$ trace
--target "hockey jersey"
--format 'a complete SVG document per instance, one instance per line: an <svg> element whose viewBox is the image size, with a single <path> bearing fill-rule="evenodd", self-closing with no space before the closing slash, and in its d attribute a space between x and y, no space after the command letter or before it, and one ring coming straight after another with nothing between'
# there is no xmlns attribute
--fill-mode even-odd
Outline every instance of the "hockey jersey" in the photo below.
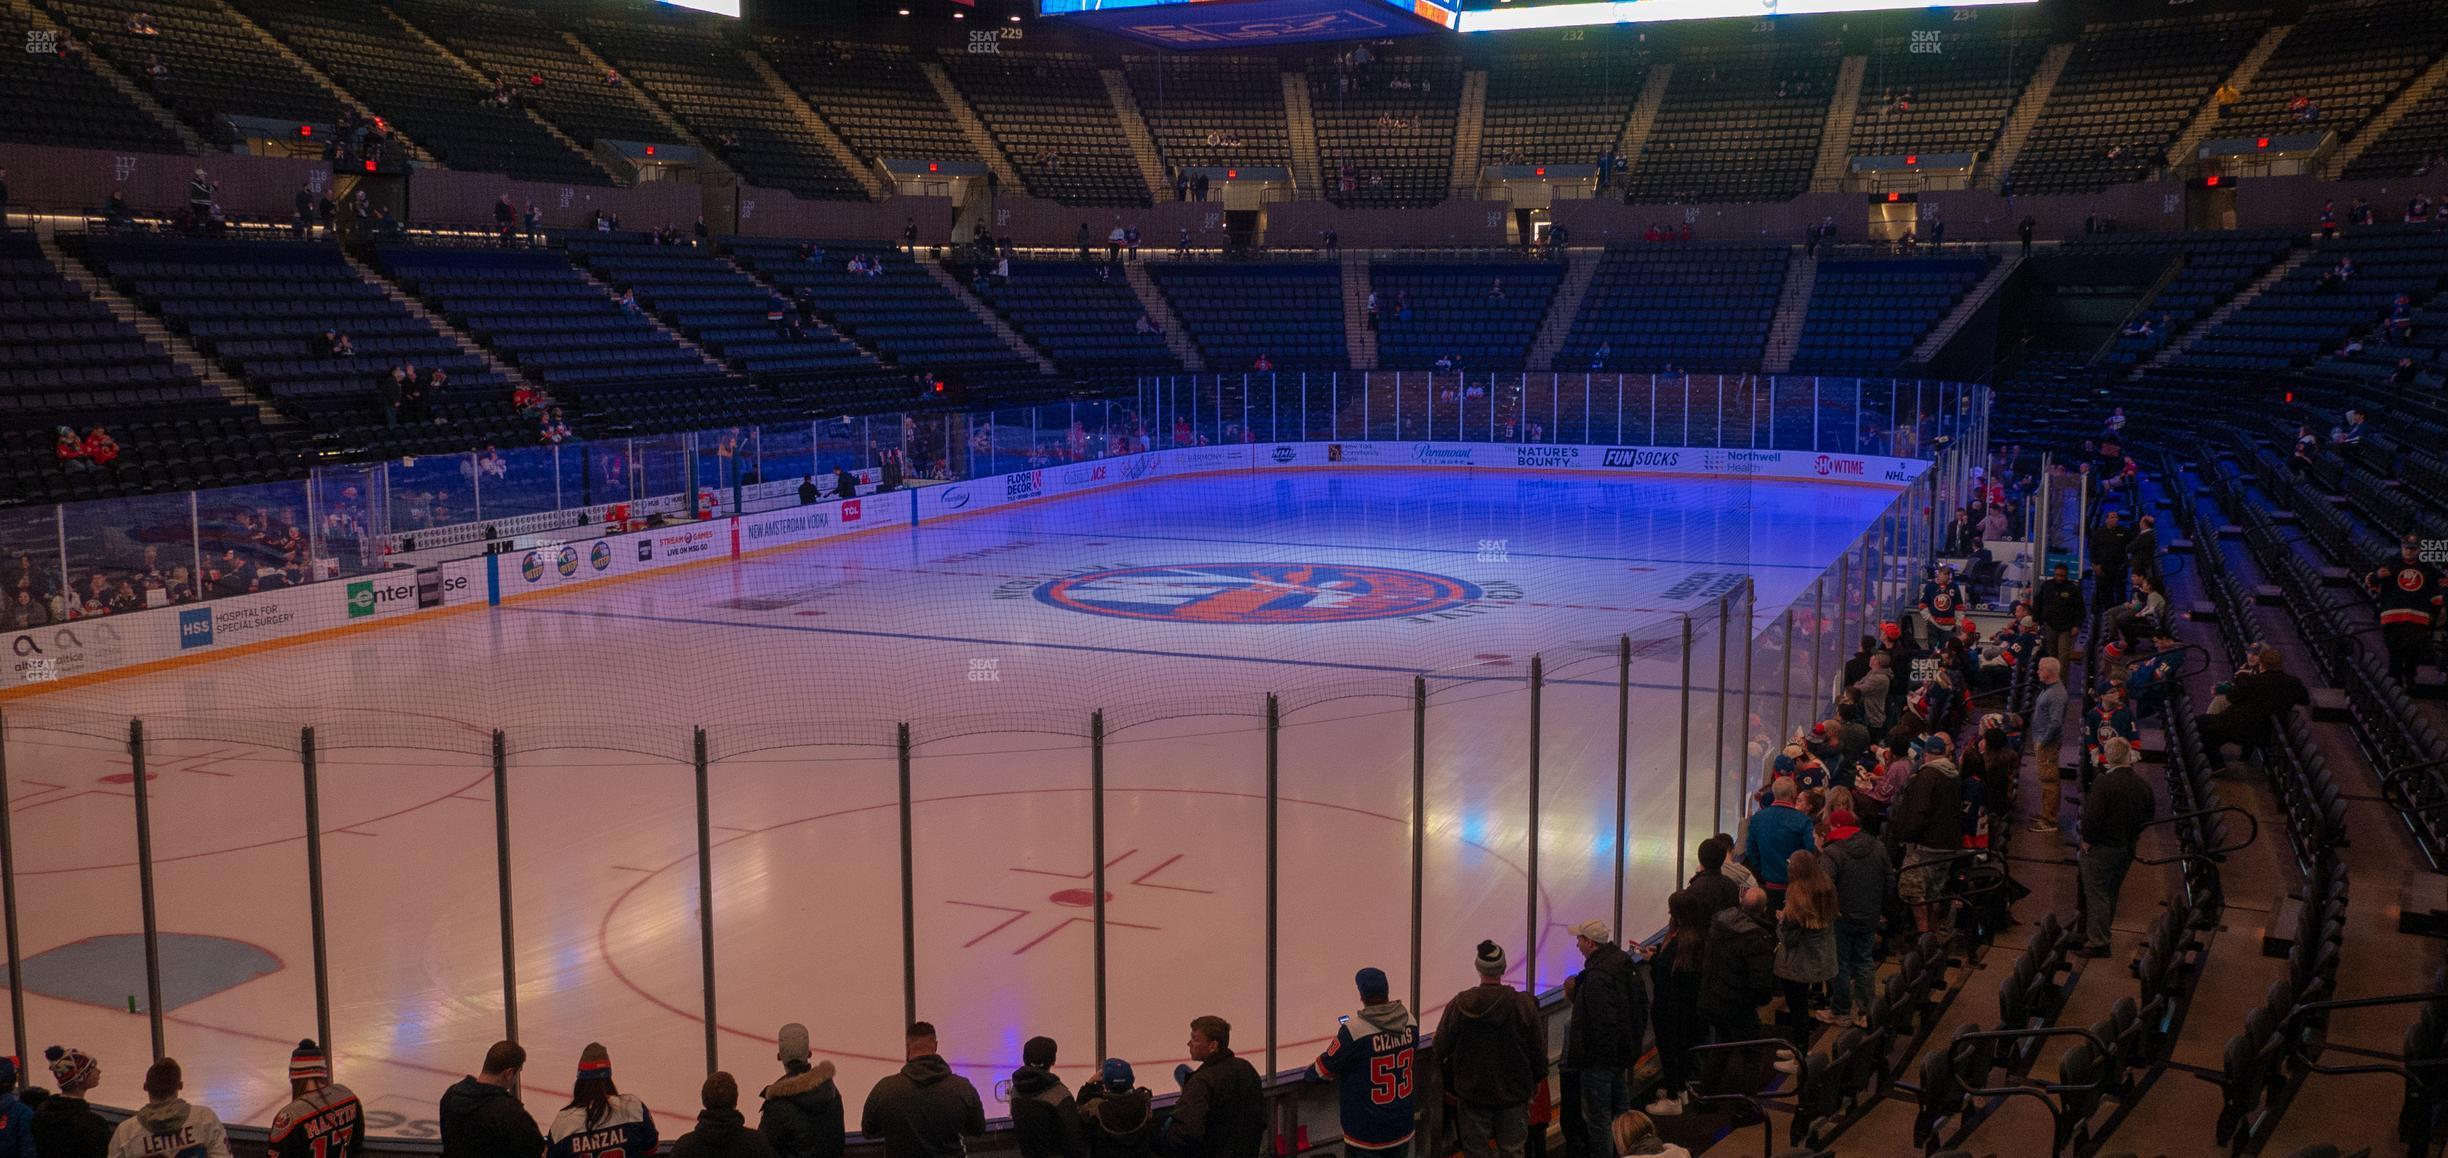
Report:
<svg viewBox="0 0 2448 1158"><path fill-rule="evenodd" d="M1928 614L1932 623L1942 630L1952 630L1956 625L1961 606L1962 590L1950 581L1943 583L1933 580L1924 583L1918 602L1919 608Z"/></svg>
<svg viewBox="0 0 2448 1158"><path fill-rule="evenodd" d="M147 1105L115 1128L108 1149L108 1158L233 1158L223 1123L210 1108L174 1099Z"/></svg>
<svg viewBox="0 0 2448 1158"><path fill-rule="evenodd" d="M636 1095L614 1094L601 1117L590 1126L585 1106L567 1106L554 1117L548 1137L547 1158L643 1158L653 1152L660 1138L646 1105Z"/></svg>
<svg viewBox="0 0 2448 1158"><path fill-rule="evenodd" d="M2444 590L2448 590L2448 577L2432 564L2421 561L2407 562L2401 559L2386 560L2369 578L2369 585L2378 601L2382 626L2398 625L2427 627L2442 604Z"/></svg>
<svg viewBox="0 0 2448 1158"><path fill-rule="evenodd" d="M267 1149L272 1158L351 1158L358 1153L362 1135L362 1108L355 1094L346 1087L335 1083L310 1091L292 1101L275 1115L267 1139Z"/></svg>
<svg viewBox="0 0 2448 1158"><path fill-rule="evenodd" d="M1342 1024L1334 1041L1316 1060L1310 1070L1314 1079L1337 1081L1340 1098L1341 1124L1348 1149L1381 1150L1406 1145L1414 1135L1414 1050L1418 1043L1415 1021L1400 1000L1365 1006Z"/></svg>

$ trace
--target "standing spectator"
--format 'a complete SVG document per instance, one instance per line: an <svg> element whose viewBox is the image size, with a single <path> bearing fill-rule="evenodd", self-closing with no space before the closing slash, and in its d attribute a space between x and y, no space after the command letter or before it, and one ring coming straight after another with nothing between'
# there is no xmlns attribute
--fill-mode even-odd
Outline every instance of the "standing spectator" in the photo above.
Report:
<svg viewBox="0 0 2448 1158"><path fill-rule="evenodd" d="M919 232L914 217L909 217L902 232L903 248L910 257L915 258Z"/></svg>
<svg viewBox="0 0 2448 1158"><path fill-rule="evenodd" d="M499 195L493 209L493 213L499 242L505 249L514 244L519 221L519 211L507 192Z"/></svg>
<svg viewBox="0 0 2448 1158"><path fill-rule="evenodd" d="M2071 579L2066 565L2061 563L2054 567L2049 578L2042 581L2035 596L2036 618L2047 633L2041 652L2066 664L2072 661L2074 636L2083 621L2085 607L2080 585Z"/></svg>
<svg viewBox="0 0 2448 1158"><path fill-rule="evenodd" d="M2255 644L2225 689L2226 709L2195 718L2202 750L2214 776L2225 769L2224 745L2233 742L2249 750L2268 744L2277 719L2291 709L2309 705L2308 691L2300 679L2285 671L2283 654L2265 644ZM2119 737L2131 741L2130 733Z"/></svg>
<svg viewBox="0 0 2448 1158"><path fill-rule="evenodd" d="M1888 725L1888 713L1893 691L1892 660L1886 652L1869 655L1866 674L1849 686L1857 693L1864 726L1873 734L1883 733Z"/></svg>
<svg viewBox="0 0 2448 1158"><path fill-rule="evenodd" d="M354 1158L363 1144L363 1109L355 1094L346 1087L332 1082L328 1057L322 1047L312 1039L302 1040L289 1057L289 1077L293 1100L275 1115L267 1137L267 1153L274 1158Z"/></svg>
<svg viewBox="0 0 2448 1158"><path fill-rule="evenodd" d="M1158 1124L1152 1108L1152 1090L1137 1086L1131 1065L1121 1058L1109 1058L1103 1063L1098 1080L1083 1088L1078 1109L1091 1158L1154 1158Z"/></svg>
<svg viewBox="0 0 2448 1158"><path fill-rule="evenodd" d="M1359 970L1355 978L1362 1006L1353 1018L1344 1018L1332 1043L1313 1062L1308 1077L1338 1083L1341 1125L1347 1157L1406 1158L1414 1132L1416 1022L1403 1003L1390 997L1388 980L1381 970L1370 967Z"/></svg>
<svg viewBox="0 0 2448 1158"><path fill-rule="evenodd" d="M1765 890L1746 889L1738 905L1716 916L1707 938L1698 1008L1714 1044L1758 1039L1762 1033L1756 1008L1771 996L1775 986L1774 963L1777 943ZM1703 1081L1710 1091L1723 1090L1727 1050L1710 1055Z"/></svg>
<svg viewBox="0 0 2448 1158"><path fill-rule="evenodd" d="M1757 875L1770 896L1771 911L1781 910L1787 885L1785 873L1788 860L1794 851L1817 847L1810 817L1797 806L1797 785L1791 777L1780 776L1770 784L1770 802L1753 815L1745 831L1742 861Z"/></svg>
<svg viewBox="0 0 2448 1158"><path fill-rule="evenodd" d="M775 1151L761 1135L747 1128L744 1117L737 1109L739 1092L736 1079L726 1072L717 1071L709 1076L701 1087L701 1111L696 1120L696 1128L678 1139L670 1152L670 1158L776 1158Z"/></svg>
<svg viewBox="0 0 2448 1158"><path fill-rule="evenodd" d="M541 1154L545 1140L516 1094L527 1052L514 1041L503 1040L488 1048L480 1074L465 1077L443 1093L439 1109L439 1130L444 1158L495 1158Z"/></svg>
<svg viewBox="0 0 2448 1158"><path fill-rule="evenodd" d="M35 1151L44 1158L106 1158L112 1139L112 1126L90 1108L86 1095L99 1084L102 1074L97 1060L80 1051L53 1044L44 1053L58 1092L42 1101L30 1119L29 1128Z"/></svg>
<svg viewBox="0 0 2448 1158"><path fill-rule="evenodd" d="M1705 839L1697 846L1695 854L1699 867L1687 882L1686 889L1693 893L1702 910L1702 918L1698 926L1700 938L1705 939L1711 924L1718 914L1739 904L1742 887L1726 871L1731 853L1731 842L1714 836Z"/></svg>
<svg viewBox="0 0 2448 1158"><path fill-rule="evenodd" d="M2036 228L2036 219L2027 215L2018 223L2017 232L2021 247L2021 256L2028 258L2031 254Z"/></svg>
<svg viewBox="0 0 2448 1158"><path fill-rule="evenodd" d="M540 205L531 201L527 206L523 216L523 224L526 244L530 247L538 247L544 243L544 223Z"/></svg>
<svg viewBox="0 0 2448 1158"><path fill-rule="evenodd" d="M1645 1109L1650 1116L1674 1116L1684 1112L1690 1093L1689 1050L1699 1042L1700 1023L1696 1015L1708 925L1713 916L1698 890L1685 887L1668 896L1669 924L1664 938L1649 959L1653 992L1652 1020L1654 1024L1661 1075L1656 1097Z"/></svg>
<svg viewBox="0 0 2448 1158"><path fill-rule="evenodd" d="M786 1067L784 1076L761 1091L762 1104L757 1131L780 1158L841 1158L845 1147L844 1106L834 1079L837 1067L829 1060L812 1064L808 1030L798 1022L783 1025L778 1034L777 1059Z"/></svg>
<svg viewBox="0 0 2448 1158"><path fill-rule="evenodd" d="M1922 761L1891 812L1888 835L1906 851L1898 886L1902 900L1913 909L1918 932L1933 930L1932 909L1942 894L1964 840L1961 774L1949 756L1950 746L1946 735L1938 732L1913 743L1913 752Z"/></svg>
<svg viewBox="0 0 2448 1158"><path fill-rule="evenodd" d="M1819 854L1804 848L1792 853L1787 863L1788 897L1779 919L1773 970L1784 999L1784 1030L1794 1046L1790 1057L1779 1059L1774 1066L1780 1073L1797 1074L1801 1053L1808 1047L1812 987L1833 981L1838 969L1834 926L1839 914L1839 897Z"/></svg>
<svg viewBox="0 0 2448 1158"><path fill-rule="evenodd" d="M1613 1118L1631 1108L1628 1069L1639 1060L1647 1030L1648 994L1637 960L1615 944L1610 926L1605 921L1589 920L1570 929L1584 960L1584 969L1566 982L1573 1015L1568 1025L1562 1067L1579 1075L1581 1142L1593 1151L1607 1137Z"/></svg>
<svg viewBox="0 0 2448 1158"><path fill-rule="evenodd" d="M1449 1000L1433 1038L1433 1059L1443 1088L1455 1099L1458 1136L1463 1158L1523 1158L1528 1134L1528 1108L1547 1071L1543 1026L1534 1000L1503 981L1508 966L1505 952L1496 942L1484 940L1478 944L1474 966L1480 982Z"/></svg>
<svg viewBox="0 0 2448 1158"><path fill-rule="evenodd" d="M1834 924L1835 970L1829 986L1829 1011L1820 1019L1830 1024L1848 1024L1867 1028L1867 1011L1875 992L1875 950L1887 899L1894 894L1896 881L1893 861L1877 838L1859 827L1854 812L1837 807L1829 813L1828 841L1823 859L1835 893L1837 906Z"/></svg>
<svg viewBox="0 0 2448 1158"><path fill-rule="evenodd" d="M1107 235L1107 266L1116 266L1120 265L1122 252L1126 239L1126 233L1122 225L1117 219Z"/></svg>
<svg viewBox="0 0 2448 1158"><path fill-rule="evenodd" d="M2156 531L2155 515L2143 514L2137 520L2134 534L2127 546L2129 565L2131 572L2149 578L2152 588L2163 590L2165 586L2161 569Z"/></svg>
<svg viewBox="0 0 2448 1158"><path fill-rule="evenodd" d="M2141 831L2155 814L2155 800L2149 785L2134 771L2135 751L2123 738L2111 738L2102 745L2106 769L2085 795L2078 862L2085 912L2085 953L2095 959L2111 953L2110 936L2119 894Z"/></svg>
<svg viewBox="0 0 2448 1158"><path fill-rule="evenodd" d="M1181 1095L1163 1133L1163 1149L1182 1158L1256 1158L1267 1131L1262 1084L1253 1066L1230 1050L1230 1024L1221 1017L1206 1014L1191 1021L1187 1050L1198 1068L1183 1064L1175 1070L1181 1085Z"/></svg>
<svg viewBox="0 0 2448 1158"><path fill-rule="evenodd" d="M863 1107L861 1129L864 1137L885 1139L887 1158L958 1158L965 1153L964 1137L984 1134L983 1106L971 1081L954 1073L939 1053L935 1027L923 1020L909 1025L904 1043L907 1061L901 1070L882 1079L871 1091Z"/></svg>
<svg viewBox="0 0 2448 1158"><path fill-rule="evenodd" d="M2133 536L2132 531L2122 526L2119 513L2112 510L2104 514L2100 528L2093 532L2091 553L2095 568L2095 599L2103 605L2112 606L2123 601L2126 595L2126 579L2129 574L2129 549Z"/></svg>
<svg viewBox="0 0 2448 1158"><path fill-rule="evenodd" d="M2028 742L2036 754L2035 773L2041 783L2041 802L2030 828L2035 833L2057 832L2064 780L2068 770L2060 758L2069 719L2067 690L2063 682L2063 664L2055 655L2039 659L2036 673L2041 689L2033 703Z"/></svg>
<svg viewBox="0 0 2448 1158"><path fill-rule="evenodd" d="M1841 678L1843 687L1853 687L1868 675L1871 665L1871 658L1878 652L1879 642L1875 636L1865 635L1861 637L1858 651L1847 659Z"/></svg>
<svg viewBox="0 0 2448 1158"><path fill-rule="evenodd" d="M231 1158L232 1154L223 1124L209 1107L190 1104L177 1096L184 1085L179 1062L162 1057L148 1067L142 1084L149 1101L132 1116L119 1123L109 1142L109 1158L143 1158L148 1155L177 1155L183 1158Z"/></svg>
<svg viewBox="0 0 2448 1158"><path fill-rule="evenodd" d="M205 169L199 166L194 170L188 188L189 209L194 223L199 229L207 219L218 186L210 180Z"/></svg>
<svg viewBox="0 0 2448 1158"><path fill-rule="evenodd" d="M1010 1077L1010 1109L1015 1142L1023 1158L1087 1158L1078 1109L1070 1092L1052 1072L1058 1053L1058 1043L1050 1037L1036 1035L1023 1044L1022 1064Z"/></svg>
<svg viewBox="0 0 2448 1158"><path fill-rule="evenodd" d="M312 236L312 228L315 220L316 196L313 185L309 182L302 185L293 197L293 239L306 240Z"/></svg>
<svg viewBox="0 0 2448 1158"><path fill-rule="evenodd" d="M621 1094L616 1087L606 1047L592 1041L582 1049L570 1102L555 1116L548 1133L547 1158L586 1158L606 1151L642 1155L652 1154L660 1138L646 1105L637 1096Z"/></svg>
<svg viewBox="0 0 2448 1158"><path fill-rule="evenodd" d="M2420 557L2421 539L2409 534L2402 541L2398 558L2382 562L2366 579L2366 586L2377 601L2379 623L2394 679L2409 695L2415 686L2417 672L2448 593L2448 577L2438 567Z"/></svg>

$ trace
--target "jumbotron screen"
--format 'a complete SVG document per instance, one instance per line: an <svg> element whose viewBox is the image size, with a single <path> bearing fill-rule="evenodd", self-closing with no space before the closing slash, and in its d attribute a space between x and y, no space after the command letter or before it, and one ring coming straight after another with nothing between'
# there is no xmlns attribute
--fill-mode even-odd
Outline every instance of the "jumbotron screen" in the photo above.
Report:
<svg viewBox="0 0 2448 1158"><path fill-rule="evenodd" d="M2036 3L2040 0L1455 0L1460 9L1454 27L1463 32L1547 29L1606 24L1859 12L1927 8L1957 8Z"/></svg>
<svg viewBox="0 0 2448 1158"><path fill-rule="evenodd" d="M1063 18L1109 32L1172 48L1201 48L1365 39L1436 32L1454 28L1459 14L1452 0L1039 0L1040 15Z"/></svg>

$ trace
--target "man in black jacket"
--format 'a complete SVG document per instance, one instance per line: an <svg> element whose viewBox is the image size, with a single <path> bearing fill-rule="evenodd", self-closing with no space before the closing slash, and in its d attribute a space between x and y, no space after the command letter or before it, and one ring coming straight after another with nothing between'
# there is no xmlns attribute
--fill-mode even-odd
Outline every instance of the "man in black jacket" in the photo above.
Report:
<svg viewBox="0 0 2448 1158"><path fill-rule="evenodd" d="M2109 956L2111 927L2122 883L2131 863L2140 832L2155 814L2155 799L2149 785L2134 771L2135 753L2124 739L2113 737L2103 743L2103 757L2106 767L2084 799L2078 865L2085 912L2085 953L2094 958Z"/></svg>
<svg viewBox="0 0 2448 1158"><path fill-rule="evenodd" d="M1721 870L1732 851L1729 845L1712 836L1703 840L1696 851L1700 868L1690 878L1686 886L1700 899L1706 922L1713 923L1717 915L1740 904L1741 888Z"/></svg>
<svg viewBox="0 0 2448 1158"><path fill-rule="evenodd" d="M1964 838L1963 793L1960 771L1951 759L1947 735L1937 732L1914 742L1912 750L1921 763L1892 809L1886 834L1904 848L1905 856L1899 883L1900 898L1914 910L1917 930L1932 932L1933 912L1954 869Z"/></svg>
<svg viewBox="0 0 2448 1158"><path fill-rule="evenodd" d="M2155 515L2145 514L2139 517L2134 534L2127 545L2128 564L2131 573L2143 575L2150 580L2153 589L2165 590L2160 566Z"/></svg>
<svg viewBox="0 0 2448 1158"><path fill-rule="evenodd" d="M81 1051L54 1045L45 1050L45 1059L59 1091L39 1103L26 1126L36 1154L86 1158L107 1154L115 1127L93 1111L86 1097L99 1083L103 1074L97 1060Z"/></svg>
<svg viewBox="0 0 2448 1158"><path fill-rule="evenodd" d="M1611 929L1605 921L1590 920L1571 929L1586 968L1566 982L1572 1012L1561 1066L1578 1074L1582 1128L1575 1136L1587 1155L1603 1155L1611 1142L1612 1122L1631 1107L1628 1070L1638 1059L1647 1028L1648 992L1637 961L1614 943Z"/></svg>
<svg viewBox="0 0 2448 1158"><path fill-rule="evenodd" d="M863 1107L861 1130L864 1137L886 1139L886 1158L961 1158L965 1153L964 1136L981 1136L985 1129L981 1100L969 1080L954 1073L939 1052L935 1028L924 1021L910 1024L905 1041L906 1066L881 1080L871 1091Z"/></svg>
<svg viewBox="0 0 2448 1158"><path fill-rule="evenodd" d="M1839 807L1830 811L1828 839L1821 853L1837 891L1839 910L1835 924L1838 971L1830 983L1830 1009L1822 1021L1867 1027L1867 1010L1875 990L1875 949L1887 901L1895 892L1895 865L1881 842L1858 826L1854 812Z"/></svg>
<svg viewBox="0 0 2448 1158"><path fill-rule="evenodd" d="M542 1153L545 1139L516 1093L527 1053L514 1041L502 1040L489 1047L480 1074L464 1078L444 1092L439 1106L439 1129L444 1158L528 1158Z"/></svg>
<svg viewBox="0 0 2448 1158"><path fill-rule="evenodd" d="M1015 1141L1023 1158L1087 1158L1078 1109L1070 1092L1052 1072L1057 1056L1057 1043L1050 1037L1034 1036L1023 1045L1023 1065L1011 1074L1009 1103Z"/></svg>
<svg viewBox="0 0 2448 1158"><path fill-rule="evenodd" d="M1191 1021L1187 1050L1198 1066L1194 1071L1186 1063L1175 1070L1182 1086L1180 1097L1162 1135L1165 1151L1180 1158L1257 1158L1266 1133L1266 1114L1261 1081L1252 1064L1234 1054L1229 1045L1231 1026L1223 1018L1207 1014Z"/></svg>
<svg viewBox="0 0 2448 1158"><path fill-rule="evenodd" d="M1775 986L1774 969L1776 934L1768 922L1768 898L1764 889L1744 890L1739 905L1719 914L1711 925L1704 952L1698 1011L1708 1028L1710 1043L1721 1043L1760 1039L1765 1035L1757 1016L1757 1007L1771 996ZM1722 1092L1729 1050L1711 1053L1702 1080L1705 1091Z"/></svg>
<svg viewBox="0 0 2448 1158"><path fill-rule="evenodd" d="M1527 1139L1527 1108L1547 1067L1542 1023L1531 996L1504 983L1508 960L1502 948L1492 941L1481 941L1474 963L1480 983L1457 994L1447 1005L1433 1038L1433 1061L1444 1090L1456 1099L1456 1126L1464 1158L1523 1158Z"/></svg>
<svg viewBox="0 0 2448 1158"><path fill-rule="evenodd" d="M2035 616L2047 633L2041 654L2057 658L2061 664L2071 663L2073 658L2073 640L2083 621L2085 606L2080 585L2071 579L2066 565L2058 564L2050 576L2040 584L2035 596Z"/></svg>
<svg viewBox="0 0 2448 1158"><path fill-rule="evenodd" d="M835 1066L830 1060L812 1064L809 1036L803 1024L785 1024L779 1032L777 1059L785 1065L785 1076L760 1091L763 1102L757 1130L780 1158L841 1158L845 1148L845 1112L835 1080Z"/></svg>
<svg viewBox="0 0 2448 1158"><path fill-rule="evenodd" d="M2121 526L2119 512L2109 511L2103 515L2102 525L2091 534L2091 554L2095 567L2095 598L2104 606L2112 606L2125 601L2129 576L2129 548L2134 534L2130 529Z"/></svg>
<svg viewBox="0 0 2448 1158"><path fill-rule="evenodd" d="M2256 644L2249 652L2245 664L2231 680L2227 692L2228 706L2224 712L2196 717L2196 727L2211 773L2217 774L2225 769L2224 745L2231 742L2250 748L2268 744L2275 721L2290 709L2309 705L2308 691L2300 679L2285 671L2283 654L2265 644Z"/></svg>

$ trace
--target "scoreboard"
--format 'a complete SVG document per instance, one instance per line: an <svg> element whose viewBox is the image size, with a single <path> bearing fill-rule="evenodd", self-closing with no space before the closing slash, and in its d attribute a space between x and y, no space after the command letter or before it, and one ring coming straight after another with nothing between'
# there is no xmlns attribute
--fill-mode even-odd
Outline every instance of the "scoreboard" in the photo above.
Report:
<svg viewBox="0 0 2448 1158"><path fill-rule="evenodd" d="M1939 9L2038 4L2039 0L1454 0L1460 9L1453 27L1464 32L1546 29L1608 24L1860 12L1912 9Z"/></svg>
<svg viewBox="0 0 2448 1158"><path fill-rule="evenodd" d="M1448 31L1458 27L1459 12L1454 0L1039 0L1040 15L1055 17L1157 45L1189 49L1371 39Z"/></svg>

